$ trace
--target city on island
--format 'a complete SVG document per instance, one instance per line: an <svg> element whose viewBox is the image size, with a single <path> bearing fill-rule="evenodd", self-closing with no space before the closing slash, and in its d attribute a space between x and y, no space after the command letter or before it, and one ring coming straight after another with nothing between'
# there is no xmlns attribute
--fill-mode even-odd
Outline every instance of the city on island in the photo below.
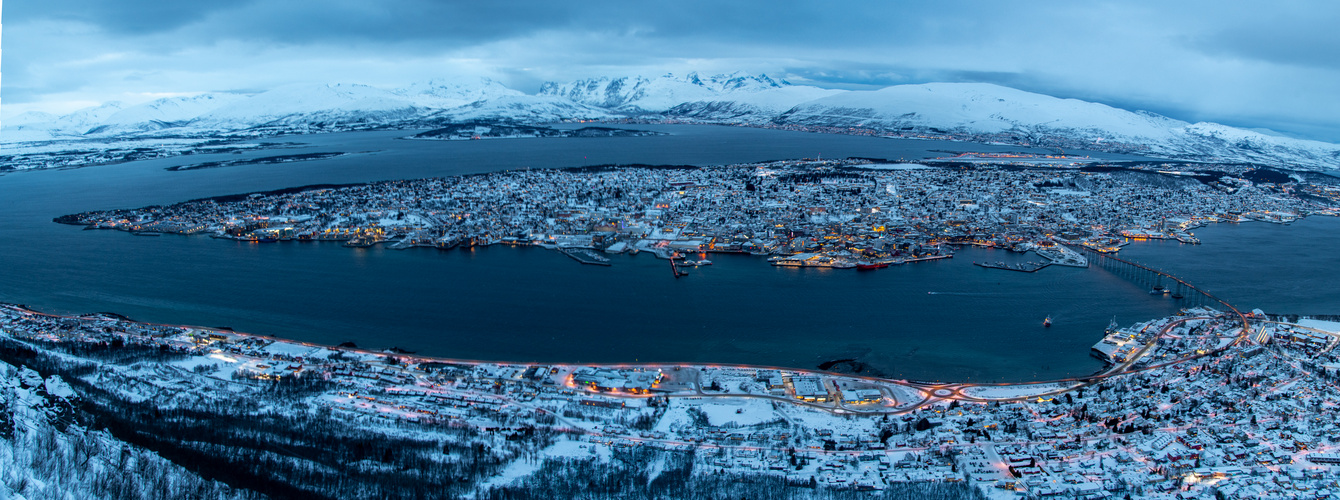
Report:
<svg viewBox="0 0 1340 500"><path fill-rule="evenodd" d="M678 364L587 365L489 362L425 357L392 350L380 352L289 341L219 329L140 323L105 313L60 317L8 304L0 308L0 343L51 354L80 369L65 374L128 402L152 401L164 414L213 408L266 393L287 382L306 388L252 410L264 414L314 414L343 421L370 435L414 436L488 451L499 464L496 474L480 478L486 486L526 476L541 467L538 458L610 460L611 455L633 449L679 454L700 470L782 477L790 484L870 490L926 481L969 484L999 498L1164 498L1183 497L1260 498L1264 495L1327 499L1340 489L1340 427L1337 423L1340 323L1308 319L1293 320L1196 307L1174 316L1109 330L1093 350L1110 362L1103 371L1083 378L1017 383L943 383L882 379L778 367ZM75 399L60 376L20 376L24 390ZM153 358L97 355L109 348L155 353Z"/></svg>
<svg viewBox="0 0 1340 500"><path fill-rule="evenodd" d="M90 228L125 230L139 235L198 234L262 243L280 241L337 241L354 248L382 244L389 248L434 247L442 249L494 244L537 245L560 250L584 264L611 265L605 253L648 252L675 262L675 276L686 274L680 267L710 264L708 252L767 254L772 265L872 269L922 260L952 257L954 245L974 245L1036 252L1048 262L1017 265L982 263L987 266L1032 272L1051 264L1086 267L1088 260L1071 246L1111 254L1132 240L1172 239L1191 244L1200 242L1191 231L1208 223L1253 220L1286 224L1309 215L1340 215L1340 186L1285 173L1233 165L1163 163L1119 168L1073 158L1057 165L1055 158L1026 155L961 155L923 164L880 163L869 159L797 160L710 167L598 167L511 171L430 179L386 181L350 186L300 188L212 198L162 206L89 212L58 217L55 221Z"/></svg>

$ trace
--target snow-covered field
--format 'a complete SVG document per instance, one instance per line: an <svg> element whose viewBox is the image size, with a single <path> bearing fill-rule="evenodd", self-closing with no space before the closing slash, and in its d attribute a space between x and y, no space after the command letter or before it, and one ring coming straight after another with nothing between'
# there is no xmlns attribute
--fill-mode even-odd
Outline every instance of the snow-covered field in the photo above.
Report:
<svg viewBox="0 0 1340 500"><path fill-rule="evenodd" d="M1309 319L1301 319L1297 322L1300 325L1337 334L1340 334L1340 322L1323 320Z"/></svg>

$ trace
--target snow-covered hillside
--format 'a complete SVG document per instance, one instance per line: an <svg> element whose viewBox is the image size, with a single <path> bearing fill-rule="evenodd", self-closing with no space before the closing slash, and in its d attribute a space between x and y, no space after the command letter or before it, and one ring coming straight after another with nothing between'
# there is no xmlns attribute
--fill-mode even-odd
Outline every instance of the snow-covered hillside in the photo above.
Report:
<svg viewBox="0 0 1340 500"><path fill-rule="evenodd" d="M378 128L432 128L450 123L493 121L533 124L570 120L660 118L716 123L832 128L858 127L893 134L948 136L954 139L1103 150L1193 160L1258 163L1307 170L1340 169L1340 145L1272 135L1210 123L1189 123L1142 111L1130 111L1092 102L1048 96L990 84L938 83L893 86L873 91L847 91L797 85L763 75L737 73L709 76L693 73L683 76L596 78L563 83L545 82L537 95L528 95L486 78L453 78L427 81L392 90L357 84L291 85L252 95L218 93L168 98L128 107L113 102L60 116L30 111L4 120L0 143L8 144L93 139L108 140L174 137L253 136Z"/></svg>
<svg viewBox="0 0 1340 500"><path fill-rule="evenodd" d="M707 121L718 121L736 123L764 123L773 121L776 117L800 104L827 97L843 94L847 91L805 86L785 86L746 93L736 93L709 99L680 103L664 112L667 116Z"/></svg>
<svg viewBox="0 0 1340 500"><path fill-rule="evenodd" d="M1144 111L1134 112L1075 99L1062 99L990 84L936 83L888 87L874 91L848 92L805 102L776 116L773 122L783 124L834 127L860 127L886 130L943 133L971 136L988 136L984 140L1058 144L1096 149L1126 151L1188 159L1261 163L1303 169L1317 168L1340 169L1340 145L1282 137L1210 123L1191 124Z"/></svg>
<svg viewBox="0 0 1340 500"><path fill-rule="evenodd" d="M197 127L231 130L261 126L344 123L389 122L415 118L425 111L413 101L388 91L365 85L333 84L329 85L295 85L283 87L258 94L247 99L226 105L198 117L191 125Z"/></svg>
<svg viewBox="0 0 1340 500"><path fill-rule="evenodd" d="M587 120L617 118L617 116L603 109L557 97L540 95L534 96L518 93L514 95L505 95L477 101L461 106L442 111L430 116L431 119L455 122L484 121L507 121L527 123L545 123L566 120Z"/></svg>
<svg viewBox="0 0 1340 500"><path fill-rule="evenodd" d="M90 429L76 423L74 407L79 395L58 375L44 377L28 367L16 367L0 360L0 499L53 498L238 498L262 498L258 494L201 478L198 474L138 446L119 440L107 431Z"/></svg>
<svg viewBox="0 0 1340 500"><path fill-rule="evenodd" d="M86 135L109 136L158 130L182 126L202 115L225 106L246 100L247 96L239 94L219 93L212 93L185 97L169 97L125 108L112 114L85 132Z"/></svg>
<svg viewBox="0 0 1340 500"><path fill-rule="evenodd" d="M525 96L522 92L509 88L488 78L477 79L438 79L412 84L407 87L391 90L391 93L410 101L423 108L432 109L449 109L477 102L506 97Z"/></svg>
<svg viewBox="0 0 1340 500"><path fill-rule="evenodd" d="M990 84L935 83L931 84L893 86L874 91L848 92L803 103L780 115L777 121L785 123L874 127L894 129L905 127L932 128L982 133L997 133L1015 130L1063 130L1088 137L1136 136L1168 139L1172 128L1186 124L1154 114L1136 113L1075 99L1061 99Z"/></svg>
<svg viewBox="0 0 1340 500"><path fill-rule="evenodd" d="M564 84L549 82L541 86L540 95L562 97L572 101L625 113L660 113L685 103L719 101L733 101L735 96L741 96L745 100L750 100L749 95L789 87L788 83L775 80L765 75L756 76L740 73L703 77L696 73L691 73L681 78L670 74L650 79L642 77L599 78L576 81ZM808 98L796 101L790 105L818 97L818 94L809 94ZM769 97L751 99L758 102L769 102ZM822 89L807 87L817 91Z"/></svg>

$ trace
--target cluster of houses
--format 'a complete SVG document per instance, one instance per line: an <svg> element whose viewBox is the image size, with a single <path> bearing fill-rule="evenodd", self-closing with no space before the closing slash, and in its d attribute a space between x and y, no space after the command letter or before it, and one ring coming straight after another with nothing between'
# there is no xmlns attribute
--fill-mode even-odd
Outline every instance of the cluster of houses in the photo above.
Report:
<svg viewBox="0 0 1340 500"><path fill-rule="evenodd" d="M162 207L90 212L63 217L60 221L148 234L197 233L262 242L286 240L334 240L353 246L384 244L397 248L428 246L447 248L495 244L532 244L555 248L585 248L615 252L648 250L663 256L701 252L735 252L778 255L773 264L848 267L857 262L895 263L949 254L945 245L976 245L1051 252L1059 262L1079 261L1054 242L1065 241L1113 252L1127 239L1174 238L1195 244L1191 229L1213 222L1251 220L1286 222L1314 213L1335 213L1335 205L1292 183L1278 186L1228 176L1209 183L1181 172L1149 173L1014 168L988 163L970 166L883 165L854 160L797 160L698 168L617 168L574 170L517 170L470 176L378 182L364 185L194 201Z"/></svg>
<svg viewBox="0 0 1340 500"><path fill-rule="evenodd" d="M1255 498L1270 494L1334 499L1340 495L1340 396L1333 367L1340 367L1334 348L1340 324L1254 321L1249 336L1235 337L1240 320L1207 309L1158 320L1119 330L1118 340L1133 341L1149 330L1164 333L1142 340L1150 348L1141 355L1157 361L1087 384L984 386L965 399L916 383L786 369L704 365L579 366L464 362L305 344L226 331L147 325L111 316L58 317L7 305L0 309L0 335L26 341L95 343L154 347L142 351L172 355L96 371L99 381L146 392L142 397L170 397L183 390L233 390L229 384L270 384L275 378L317 383L302 402L331 409L333 416L361 425L421 425L424 433L439 425L472 426L502 441L519 439L516 428L563 428L568 436L596 447L650 447L673 451L694 449L702 467L740 474L771 474L822 486L876 490L905 481L965 481L995 493L1044 498L1184 498L1190 497Z"/></svg>

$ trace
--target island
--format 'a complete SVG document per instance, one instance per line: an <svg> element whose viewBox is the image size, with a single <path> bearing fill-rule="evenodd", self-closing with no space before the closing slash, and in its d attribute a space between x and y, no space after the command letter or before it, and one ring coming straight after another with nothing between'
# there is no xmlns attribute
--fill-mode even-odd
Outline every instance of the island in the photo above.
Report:
<svg viewBox="0 0 1340 500"><path fill-rule="evenodd" d="M866 158L793 160L705 167L636 165L506 171L483 174L338 186L313 186L189 201L166 206L88 212L57 217L56 222L145 234L196 234L261 243L281 241L336 241L350 247L384 245L392 249L423 247L446 249L498 244L539 246L563 251L584 264L609 265L601 253L646 252L672 260L674 276L684 276L679 267L709 264L709 253L745 253L767 256L771 265L869 270L894 265L952 257L956 246L969 245L1037 253L1048 265L1088 266L1083 250L1110 255L1133 240L1166 239L1197 245L1194 229L1213 223L1252 220L1286 224L1309 215L1340 215L1340 179L1310 180L1249 165L1146 163L1116 165L1089 161L1056 164L1056 158L1031 155L975 155L971 161L955 155L924 164L900 164ZM982 264L988 268L1035 271L1045 267L1041 261L1016 269L999 262Z"/></svg>

